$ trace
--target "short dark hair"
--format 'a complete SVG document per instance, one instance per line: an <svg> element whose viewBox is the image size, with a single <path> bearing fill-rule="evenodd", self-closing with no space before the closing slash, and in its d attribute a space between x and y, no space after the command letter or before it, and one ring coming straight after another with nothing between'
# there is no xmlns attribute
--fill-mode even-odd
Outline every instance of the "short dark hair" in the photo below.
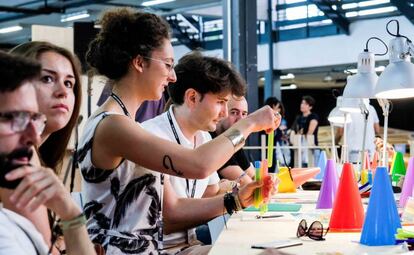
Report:
<svg viewBox="0 0 414 255"><path fill-rule="evenodd" d="M100 21L102 28L96 37L90 44L86 56L86 60L91 67L95 69L99 74L104 75L110 79L117 80L121 78L127 73L130 62L139 55L145 57L149 57L153 50L161 47L164 39L169 39L169 25L163 18L154 14L135 10L131 8L116 8L105 12Z"/></svg>
<svg viewBox="0 0 414 255"><path fill-rule="evenodd" d="M312 107L314 106L316 101L315 100L312 96L306 95L302 97L302 101L303 99L308 105Z"/></svg>
<svg viewBox="0 0 414 255"><path fill-rule="evenodd" d="M40 74L41 68L40 64L34 61L18 56L13 56L5 52L0 51L0 76L2 80L0 87L0 93L12 92L20 87L26 81L36 79Z"/></svg>
<svg viewBox="0 0 414 255"><path fill-rule="evenodd" d="M239 97L245 95L246 89L246 83L228 61L214 57L204 56L198 51L194 51L181 58L175 68L177 79L176 83L168 85L168 92L174 104L181 105L184 103L184 95L186 90L192 88L202 95L202 99L205 94L210 93L217 94L228 90L233 95Z"/></svg>
<svg viewBox="0 0 414 255"><path fill-rule="evenodd" d="M278 105L279 103L280 113L283 117L285 113L285 109L283 104L280 100L275 97L270 97L266 99L265 104L266 105L267 105L273 108L274 107Z"/></svg>

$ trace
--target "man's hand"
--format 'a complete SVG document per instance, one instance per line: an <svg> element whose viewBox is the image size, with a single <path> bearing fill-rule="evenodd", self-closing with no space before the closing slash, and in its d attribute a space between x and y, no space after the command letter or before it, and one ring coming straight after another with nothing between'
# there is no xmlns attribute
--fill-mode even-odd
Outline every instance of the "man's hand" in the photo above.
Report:
<svg viewBox="0 0 414 255"><path fill-rule="evenodd" d="M29 210L31 211L36 209L43 204L54 212L63 220L69 220L79 215L82 212L72 199L70 195L56 175L51 169L47 168L31 166L23 166L11 172L5 176L9 181L21 178L24 178L10 196L10 201L13 202L18 209Z"/></svg>
<svg viewBox="0 0 414 255"><path fill-rule="evenodd" d="M255 181L250 183L246 185L242 188L240 189L238 194L242 207L247 207L254 203L254 191L258 188L262 187L264 190L264 198L263 196L264 201L268 201L273 190L275 186L274 182L270 176L265 177L261 182Z"/></svg>

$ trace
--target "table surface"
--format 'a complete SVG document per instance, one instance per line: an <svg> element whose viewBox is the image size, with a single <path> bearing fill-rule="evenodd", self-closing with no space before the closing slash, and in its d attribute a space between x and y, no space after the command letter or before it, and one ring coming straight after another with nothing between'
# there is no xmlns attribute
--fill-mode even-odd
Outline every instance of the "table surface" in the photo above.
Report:
<svg viewBox="0 0 414 255"><path fill-rule="evenodd" d="M327 228L331 210L315 210L318 192L312 191L298 191L297 193L281 194L277 194L275 198L277 202L291 202L302 203L302 207L300 211L296 213L278 212L267 212L266 215L277 214L283 214L283 217L267 219L256 219L257 212L243 212L233 215L227 223L228 228L223 230L220 235L209 254L235 254L239 255L250 254L259 254L264 250L256 249L252 249L251 245L255 244L287 239L298 240L296 236L297 227L301 219L307 219L308 225L314 220L320 220L323 224ZM280 250L289 254L306 254L329 255L354 254L388 254L414 254L414 253L407 253L406 247L402 245L390 246L366 246L359 243L361 233L330 233L327 234L325 241L315 241L305 237L300 239L303 245L284 248ZM403 227L412 231L414 227ZM365 208L367 201L363 200Z"/></svg>

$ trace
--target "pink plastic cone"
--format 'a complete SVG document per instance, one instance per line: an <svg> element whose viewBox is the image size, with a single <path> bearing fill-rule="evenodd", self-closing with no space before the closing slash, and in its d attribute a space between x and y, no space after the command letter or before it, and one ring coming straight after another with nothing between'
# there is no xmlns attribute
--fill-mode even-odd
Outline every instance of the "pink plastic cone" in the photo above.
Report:
<svg viewBox="0 0 414 255"><path fill-rule="evenodd" d="M320 191L316 207L318 209L329 209L333 207L335 197L338 184L338 178L337 174L334 160L330 159L327 162L326 167L324 172L325 172Z"/></svg>
<svg viewBox="0 0 414 255"><path fill-rule="evenodd" d="M400 196L399 205L401 207L405 207L405 205L409 197L414 195L413 193L414 183L414 157L411 157L409 160L407 171L404 181L402 191Z"/></svg>
<svg viewBox="0 0 414 255"><path fill-rule="evenodd" d="M367 151L365 151L364 156L364 162L362 170L363 169L368 170L372 169L370 167L370 161L369 156Z"/></svg>
<svg viewBox="0 0 414 255"><path fill-rule="evenodd" d="M371 166L372 174L375 175L375 172L378 165L379 157L379 153L376 151L375 151L372 162L371 161Z"/></svg>

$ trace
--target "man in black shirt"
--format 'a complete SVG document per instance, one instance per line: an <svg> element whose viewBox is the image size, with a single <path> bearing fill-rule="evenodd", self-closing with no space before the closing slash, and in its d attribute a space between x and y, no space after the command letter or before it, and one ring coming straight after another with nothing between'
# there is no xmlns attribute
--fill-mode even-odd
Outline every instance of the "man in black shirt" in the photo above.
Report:
<svg viewBox="0 0 414 255"><path fill-rule="evenodd" d="M255 172L254 168L248 159L243 149L239 149L218 171L219 177L240 182L241 186L251 182ZM239 120L247 116L248 112L248 105L245 97L237 98L233 97L228 101L228 117L222 120L218 123L216 131L210 133L213 138L221 134Z"/></svg>

